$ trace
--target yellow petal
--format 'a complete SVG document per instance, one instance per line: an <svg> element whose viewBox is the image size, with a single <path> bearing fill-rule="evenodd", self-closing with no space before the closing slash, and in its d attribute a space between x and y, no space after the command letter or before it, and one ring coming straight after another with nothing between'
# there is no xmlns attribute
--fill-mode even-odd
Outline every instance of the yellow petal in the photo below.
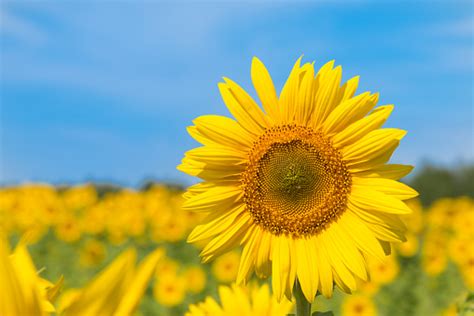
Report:
<svg viewBox="0 0 474 316"><path fill-rule="evenodd" d="M313 242L304 238L300 238L295 240L295 244L297 253L298 260L297 267L297 273L299 282L302 290L308 302L313 302L318 288L319 277L316 264L317 260L316 255L316 251Z"/></svg>
<svg viewBox="0 0 474 316"><path fill-rule="evenodd" d="M211 211L215 206L229 203L230 204L237 201L242 194L242 191L238 187L230 186L217 186L206 191L198 195L196 195L190 198L183 203L183 209L193 211Z"/></svg>
<svg viewBox="0 0 474 316"><path fill-rule="evenodd" d="M383 148L381 148L379 152L372 153L372 154L359 161L357 160L346 162L346 164L349 168L349 171L353 174L379 168L380 167L387 163L387 162L391 157L393 153L399 145L399 140L394 140Z"/></svg>
<svg viewBox="0 0 474 316"><path fill-rule="evenodd" d="M193 121L199 133L204 137L208 138L214 142L224 146L228 146L232 148L241 147L245 151L251 148L253 144L253 136L244 129L235 121L227 117L215 115L205 115L197 118Z"/></svg>
<svg viewBox="0 0 474 316"><path fill-rule="evenodd" d="M239 267L236 283L239 284L245 284L250 277L254 267L255 263L255 259L258 248L260 244L261 235L260 228L255 226L249 229L252 230L250 239L245 245L242 252Z"/></svg>
<svg viewBox="0 0 474 316"><path fill-rule="evenodd" d="M295 111L295 118L296 122L304 126L309 124L312 115L314 111L315 104L314 97L315 99L316 84L313 64L308 64L306 71L302 75L301 83L300 85L297 103L296 102L294 113Z"/></svg>
<svg viewBox="0 0 474 316"><path fill-rule="evenodd" d="M343 160L349 163L365 161L369 160L384 151L390 148L391 144L398 143L406 134L406 132L402 130L389 128L372 131L355 143L345 147L341 151L343 156Z"/></svg>
<svg viewBox="0 0 474 316"><path fill-rule="evenodd" d="M334 246L334 251L338 253L341 261L350 270L362 280L367 280L367 272L365 266L364 258L360 252L355 246L351 239L339 225L335 224L330 226L325 232L328 238Z"/></svg>
<svg viewBox="0 0 474 316"><path fill-rule="evenodd" d="M368 177L372 178L375 177L386 178L394 180L399 180L407 175L413 170L413 166L408 165L394 164L388 164L386 165L382 165L375 168L354 173L355 176L360 177Z"/></svg>
<svg viewBox="0 0 474 316"><path fill-rule="evenodd" d="M198 147L190 150L186 152L186 156L193 159L197 161L202 161L206 162L219 163L230 165L238 165L244 163L248 155L246 155L241 152L228 147L220 146L206 146L202 147Z"/></svg>
<svg viewBox="0 0 474 316"><path fill-rule="evenodd" d="M298 258L296 248L296 243L295 245L296 240L292 238L286 238L289 248L289 254L290 268L285 289L285 295L287 299L291 301L293 296L293 290L296 278L297 272L298 262Z"/></svg>
<svg viewBox="0 0 474 316"><path fill-rule="evenodd" d="M318 235L318 239L313 239L314 246L315 245L317 264L319 275L319 290L323 295L324 297L328 298L332 297L333 289L333 275L331 266L328 259L329 254L328 254L321 238L320 239Z"/></svg>
<svg viewBox="0 0 474 316"><path fill-rule="evenodd" d="M273 292L278 302L282 300L285 290L287 283L288 275L290 271L290 259L289 246L285 236L283 235L273 237L272 248L272 284Z"/></svg>
<svg viewBox="0 0 474 316"><path fill-rule="evenodd" d="M14 255L10 256L10 251L9 246L4 236L0 233L0 315L44 315L41 301L39 288L37 286L37 281L36 270L28 254L24 245L17 247Z"/></svg>
<svg viewBox="0 0 474 316"><path fill-rule="evenodd" d="M375 257L382 261L385 256L384 251L380 244L373 234L362 221L353 214L349 212L345 212L338 220L337 224L338 223L345 232L346 232L361 251L367 254Z"/></svg>
<svg viewBox="0 0 474 316"><path fill-rule="evenodd" d="M217 186L215 185L217 184L210 182L200 182L202 183L197 183L188 187L186 192L183 194L183 198L188 199L194 196L205 192L209 189Z"/></svg>
<svg viewBox="0 0 474 316"><path fill-rule="evenodd" d="M357 141L370 132L379 128L383 125L393 110L393 106L383 106L376 109L369 115L353 123L332 137L332 140L335 147L340 148L344 147Z"/></svg>
<svg viewBox="0 0 474 316"><path fill-rule="evenodd" d="M332 135L342 130L351 124L361 119L376 105L377 95L372 95L368 92L362 94L348 100L344 102L339 105L331 112L327 118L322 124L322 128L323 132L327 135Z"/></svg>
<svg viewBox="0 0 474 316"><path fill-rule="evenodd" d="M342 96L340 102L342 102L349 99L353 97L357 89L360 77L356 76L350 79L341 87L340 92Z"/></svg>
<svg viewBox="0 0 474 316"><path fill-rule="evenodd" d="M360 209L349 203L348 208L349 208L348 212L352 212L354 214L364 221L366 225L373 233L376 238L383 240L394 242L398 242L406 240L404 234L406 230L405 226L398 216L391 214L387 214L378 212L372 212L365 210Z"/></svg>
<svg viewBox="0 0 474 316"><path fill-rule="evenodd" d="M119 256L113 262L85 287L67 309L63 311L63 315L113 315L131 281L134 271L134 265L136 258L136 251L133 249L129 249Z"/></svg>
<svg viewBox="0 0 474 316"><path fill-rule="evenodd" d="M260 246L258 250L256 261L256 271L257 275L261 278L265 278L269 276L271 267L270 265L270 261L272 242L273 235L263 230L261 234Z"/></svg>
<svg viewBox="0 0 474 316"><path fill-rule="evenodd" d="M216 213L220 215L216 216L213 216L214 218L209 219L209 217L202 222L206 223L201 225L196 226L190 234L188 238L187 242L192 243L210 238L216 235L221 233L225 230L229 229L237 219L240 214L245 211L245 205L238 205L238 206L229 210L219 209Z"/></svg>
<svg viewBox="0 0 474 316"><path fill-rule="evenodd" d="M212 239L204 248L201 253L204 262L207 262L215 257L220 255L239 245L242 239L246 233L249 227L253 224L250 215L246 212L244 212L239 215L237 219L232 226L228 230L217 236Z"/></svg>
<svg viewBox="0 0 474 316"><path fill-rule="evenodd" d="M260 135L265 127L267 126L267 121L262 111L248 94L236 84L229 79L225 79L228 84L224 83L219 83L218 86L224 102L231 113L236 119L239 124L248 132L255 135ZM232 90L231 86L234 87Z"/></svg>
<svg viewBox="0 0 474 316"><path fill-rule="evenodd" d="M251 70L251 78L256 91L260 99L264 109L267 114L268 114L272 121L280 121L280 115L278 105L278 100L277 96L272 79L266 68L262 62L258 58L254 57L252 61Z"/></svg>
<svg viewBox="0 0 474 316"><path fill-rule="evenodd" d="M228 185L240 185L240 180L241 174L244 169L243 165L237 165L231 166L226 168L225 166L217 164L211 164L203 162L197 161L188 157L184 157L181 164L177 166L177 170L179 170L187 174L198 177L205 181L212 182L223 186Z"/></svg>
<svg viewBox="0 0 474 316"><path fill-rule="evenodd" d="M125 316L128 315L132 315L136 309L144 293L148 286L149 281L154 274L154 272L159 261L164 255L164 249L158 248L146 257L139 265L131 283L127 287L126 294L120 301L116 311L114 315L118 316L121 315Z"/></svg>
<svg viewBox="0 0 474 316"><path fill-rule="evenodd" d="M330 61L323 66L319 71L316 77L317 85L318 86L315 97L314 96L315 108L312 120L312 125L317 128L324 122L327 117L338 104L337 98L340 88L339 87L342 75L342 68L339 66L333 69L334 61Z"/></svg>
<svg viewBox="0 0 474 316"><path fill-rule="evenodd" d="M383 193L398 199L405 200L413 198L418 196L418 192L406 185L400 182L394 180L381 178L369 178L353 177L352 180L353 186L359 186L362 191L366 188L375 190Z"/></svg>
<svg viewBox="0 0 474 316"><path fill-rule="evenodd" d="M17 279L18 284L20 288L22 299L24 300L25 306L22 307L23 313L36 313L39 315L44 315L44 308L49 304L42 302L45 300L41 298L39 284L39 279L37 275L37 272L32 259L28 252L25 244L21 240L10 258L13 268L15 272L13 277Z"/></svg>
<svg viewBox="0 0 474 316"><path fill-rule="evenodd" d="M374 211L396 214L409 214L413 211L403 202L399 199L383 193L378 191L373 190L369 188L360 188L360 186L353 185L351 193L349 197L351 203L359 208Z"/></svg>
<svg viewBox="0 0 474 316"><path fill-rule="evenodd" d="M237 296L235 294L230 287L224 286L220 286L218 290L222 306L225 311L230 310L228 311L232 311L239 310L240 306L239 306L242 302L237 301L235 296Z"/></svg>
<svg viewBox="0 0 474 316"><path fill-rule="evenodd" d="M406 226L400 218L400 216L396 214L392 214L366 209L361 208L357 206L349 199L347 206L349 211L353 213L365 222L367 223L371 223L383 226L391 229L396 230L402 233L406 231Z"/></svg>
<svg viewBox="0 0 474 316"><path fill-rule="evenodd" d="M280 94L279 102L281 115L282 120L286 122L292 122L294 118L296 108L301 106L301 104L298 104L298 94L300 73L301 71L300 64L302 57L300 57L295 63L291 72Z"/></svg>
<svg viewBox="0 0 474 316"><path fill-rule="evenodd" d="M354 278L352 274L349 270L344 262L344 256L340 253L336 243L334 241L331 234L328 234L326 230L320 237L322 242L322 247L324 247L328 256L327 261L328 259L330 263L334 272L334 276L337 275L340 279L342 284L348 286L346 287L350 290L345 292L350 293L356 289L356 283Z"/></svg>
<svg viewBox="0 0 474 316"><path fill-rule="evenodd" d="M188 126L186 129L190 136L200 143L204 145L219 145L219 143L217 143L214 141L204 136L198 131L197 127L193 125L194 126Z"/></svg>

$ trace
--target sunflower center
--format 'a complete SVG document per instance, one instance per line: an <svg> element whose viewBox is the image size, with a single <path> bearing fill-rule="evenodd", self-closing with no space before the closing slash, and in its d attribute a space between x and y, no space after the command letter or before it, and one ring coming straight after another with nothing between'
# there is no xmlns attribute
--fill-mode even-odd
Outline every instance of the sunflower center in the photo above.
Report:
<svg viewBox="0 0 474 316"><path fill-rule="evenodd" d="M296 237L317 234L334 220L345 210L347 198L351 183L350 175L339 153L321 133L306 127L291 125L284 125L269 129L255 143L249 155L249 163L242 179L245 203L255 222L274 234L290 234Z"/></svg>

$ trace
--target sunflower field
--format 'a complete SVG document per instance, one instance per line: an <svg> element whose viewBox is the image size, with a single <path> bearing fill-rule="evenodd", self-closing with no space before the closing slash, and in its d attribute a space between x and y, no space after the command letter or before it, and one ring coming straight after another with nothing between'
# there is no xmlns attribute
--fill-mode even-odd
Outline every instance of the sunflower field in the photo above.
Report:
<svg viewBox="0 0 474 316"><path fill-rule="evenodd" d="M200 262L199 255L204 244L190 244L185 241L191 230L203 219L201 215L182 210L183 190L175 186L153 184L142 190L98 186L87 184L70 187L56 187L46 184L31 183L18 186L1 188L0 193L0 226L8 238L3 243L0 255L8 258L5 253L14 252L11 266L20 265L20 248L34 266L52 312L58 315L85 315L109 308L120 308L123 302L138 306L133 315L183 315L203 304L240 304L240 315L245 315L245 304L274 304L274 310L267 315L293 313L293 302L278 303L269 296L268 280L252 280L246 288L237 288L232 284L236 279L241 253L236 250L227 253L206 264ZM336 315L455 315L459 313L472 314L473 298L468 293L474 289L474 199L467 197L437 198L429 207L423 207L418 199L407 201L414 214L403 218L408 228L407 241L395 246L385 262L369 261L370 281L360 284L360 289L351 296L336 290L331 300L318 296L312 308L319 316L330 310ZM94 294L103 297L104 301L92 303ZM116 310L107 314L122 314ZM144 272L147 264L150 268Z"/></svg>

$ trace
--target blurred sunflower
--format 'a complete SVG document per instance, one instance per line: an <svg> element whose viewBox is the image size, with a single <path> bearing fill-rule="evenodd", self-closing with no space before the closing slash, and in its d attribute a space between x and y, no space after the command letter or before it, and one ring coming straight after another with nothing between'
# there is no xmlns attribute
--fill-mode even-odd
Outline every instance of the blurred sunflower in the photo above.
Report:
<svg viewBox="0 0 474 316"><path fill-rule="evenodd" d="M218 290L221 304L217 303L212 297L207 297L204 302L196 304L190 305L188 311L184 316L219 316L238 315L255 316L286 316L292 309L293 303L285 300L279 303L275 298L270 295L269 288L267 284L260 286L254 285L248 288L237 287L234 283L231 287L227 286L220 286Z"/></svg>
<svg viewBox="0 0 474 316"><path fill-rule="evenodd" d="M342 304L342 316L367 316L376 315L376 308L373 302L370 297L362 295L355 295L351 296L346 296Z"/></svg>
<svg viewBox="0 0 474 316"><path fill-rule="evenodd" d="M397 249L399 254L402 256L407 257L411 257L416 255L418 251L419 247L419 244L418 235L411 233L407 233L406 236L406 241L397 245Z"/></svg>
<svg viewBox="0 0 474 316"><path fill-rule="evenodd" d="M239 265L240 257L239 253L235 251L231 251L223 255L215 260L212 266L212 270L213 274L219 282L224 283L229 283L235 280L239 269Z"/></svg>
<svg viewBox="0 0 474 316"><path fill-rule="evenodd" d="M170 274L165 274L167 275L158 276L155 281L155 284L153 288L153 294L157 302L161 305L169 307L176 306L180 304L184 301L186 293L186 280L182 277L176 275Z"/></svg>
<svg viewBox="0 0 474 316"><path fill-rule="evenodd" d="M203 291L206 285L206 274L204 270L198 266L193 266L195 267L189 267L184 273L184 277L186 282L187 290L192 293L195 294L199 293Z"/></svg>
<svg viewBox="0 0 474 316"><path fill-rule="evenodd" d="M386 257L382 261L378 260L369 260L368 264L371 277L371 282L379 285L388 284L392 282L396 278L398 274L400 269L398 261L395 255L393 254Z"/></svg>
<svg viewBox="0 0 474 316"><path fill-rule="evenodd" d="M300 64L300 58L296 63L278 98L271 77L261 61L254 57L251 69L252 80L265 112L257 104L239 85L226 77L219 87L224 102L236 120L221 116L211 115L202 116L193 121L195 125L188 128L189 134L204 146L188 151L178 169L191 175L200 177L203 182L190 187L185 195L184 209L209 213L203 224L195 227L187 241L195 242L211 238L201 254L205 262L239 245L243 245L237 283L245 282L255 270L259 277L272 276L272 285L278 299L291 296L294 283L298 279L306 299L311 302L318 290L326 297L332 296L334 282L347 293L356 288L356 278L367 279L365 256L370 255L381 258L391 251L389 242L404 241L405 226L400 219L400 214L409 214L412 210L402 201L418 195L413 189L397 181L412 170L411 166L386 164L406 132L392 128L380 129L393 110L392 104L375 108L379 95L367 92L354 96L358 83L358 76L340 86L342 73L340 66L334 68L334 61L327 63L316 74L312 63Z"/></svg>
<svg viewBox="0 0 474 316"><path fill-rule="evenodd" d="M101 263L104 259L106 255L106 249L105 245L101 242L97 240L87 240L83 246L80 251L80 255L79 259L81 264L86 267L90 267L95 266Z"/></svg>

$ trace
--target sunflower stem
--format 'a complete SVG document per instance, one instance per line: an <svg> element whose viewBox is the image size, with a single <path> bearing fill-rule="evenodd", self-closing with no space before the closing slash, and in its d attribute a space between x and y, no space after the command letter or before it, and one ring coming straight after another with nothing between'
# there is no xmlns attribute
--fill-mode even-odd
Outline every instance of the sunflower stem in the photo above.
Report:
<svg viewBox="0 0 474 316"><path fill-rule="evenodd" d="M298 280L297 278L295 283L294 290L294 294L296 301L296 316L311 316L311 303L307 301L307 300L303 293L300 285Z"/></svg>

